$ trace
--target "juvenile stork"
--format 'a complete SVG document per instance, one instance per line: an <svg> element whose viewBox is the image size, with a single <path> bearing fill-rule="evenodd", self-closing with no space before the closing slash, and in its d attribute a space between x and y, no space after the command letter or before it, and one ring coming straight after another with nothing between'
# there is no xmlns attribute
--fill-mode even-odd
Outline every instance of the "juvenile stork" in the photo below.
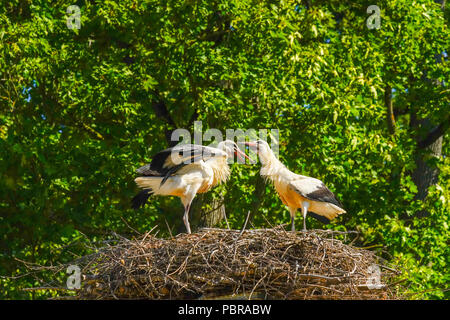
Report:
<svg viewBox="0 0 450 320"><path fill-rule="evenodd" d="M242 156L248 158L246 154L242 152L234 141L226 140L219 143L217 148L208 147L194 144L180 145L161 151L155 155L150 163L136 170L139 175L135 180L138 186L143 189L132 200L132 208L136 210L144 206L150 195L176 196L180 198L185 208L183 219L185 225L188 233L191 233L189 221L189 212L192 201L197 193L205 193L215 186L228 180L230 173L230 169L227 162L228 157L234 157L235 154L242 160Z"/></svg>
<svg viewBox="0 0 450 320"><path fill-rule="evenodd" d="M296 210L300 208L303 214L303 230L306 231L306 218L308 211L311 216L324 223L327 223L338 215L346 212L342 205L331 191L327 188L323 182L317 179L293 173L277 159L269 146L265 141L259 140L252 142L246 142L245 144L252 148L256 148L262 166L260 172L261 176L267 180L271 180L279 196L284 204L289 208L292 226L292 231L296 231L294 222Z"/></svg>

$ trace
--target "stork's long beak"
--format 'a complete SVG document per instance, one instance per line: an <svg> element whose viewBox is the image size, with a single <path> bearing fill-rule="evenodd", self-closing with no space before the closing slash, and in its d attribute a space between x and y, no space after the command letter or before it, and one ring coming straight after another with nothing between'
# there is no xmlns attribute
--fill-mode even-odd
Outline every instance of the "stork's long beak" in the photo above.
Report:
<svg viewBox="0 0 450 320"><path fill-rule="evenodd" d="M242 151L238 148L235 148L235 152L234 153L239 159L240 160L244 162L245 163L244 157L245 158L250 160L250 158Z"/></svg>
<svg viewBox="0 0 450 320"><path fill-rule="evenodd" d="M257 147L257 143L253 141L254 142L244 142L244 145L251 147Z"/></svg>

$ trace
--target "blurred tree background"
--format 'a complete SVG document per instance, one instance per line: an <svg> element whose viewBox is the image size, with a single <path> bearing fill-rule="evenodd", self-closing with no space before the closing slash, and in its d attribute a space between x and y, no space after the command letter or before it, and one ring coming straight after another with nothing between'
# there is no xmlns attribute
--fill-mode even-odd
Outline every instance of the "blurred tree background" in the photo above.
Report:
<svg viewBox="0 0 450 320"><path fill-rule="evenodd" d="M447 51L450 47L448 2L428 0L337 1L173 0L77 1L14 0L0 3L0 276L0 299L40 299L59 293L21 290L41 285L32 277L23 275L27 272L20 260L46 265L68 262L85 251L83 243L107 240L114 232L130 237L158 225L159 237L182 232L182 207L178 198L154 197L144 209L130 210L130 200L138 190L134 183L135 169L150 160L152 155L171 144L170 135L175 128L184 128L192 132L194 121L202 121L204 129L280 129L280 158L292 171L322 179L342 202L348 213L325 226L308 217L308 227L359 231L358 245L371 248L404 268L409 297L416 299L448 299L450 162L449 155L450 68ZM225 211L231 228L241 228L250 209L252 227L264 227L289 222L289 214L270 185L265 185L259 175L259 165L235 165L230 181L199 199L193 213L194 226L210 223L225 228L225 221L198 218L213 211L217 204ZM81 10L81 29L69 29L66 22L68 5L77 5ZM380 28L369 28L367 7L375 3L381 10ZM299 214L296 221L298 229L302 222Z"/></svg>

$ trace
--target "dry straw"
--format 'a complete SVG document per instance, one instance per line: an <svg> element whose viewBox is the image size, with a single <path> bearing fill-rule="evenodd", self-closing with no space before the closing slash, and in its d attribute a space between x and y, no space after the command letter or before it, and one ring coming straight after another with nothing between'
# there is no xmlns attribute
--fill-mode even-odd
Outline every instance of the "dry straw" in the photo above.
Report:
<svg viewBox="0 0 450 320"><path fill-rule="evenodd" d="M394 280L398 273L372 252L348 245L335 237L349 234L341 232L316 230L305 232L287 232L281 227L269 229L248 230L244 231L208 228L192 234L182 234L169 239L162 239L148 233L136 240L121 238L114 244L97 249L96 253L80 258L72 263L80 266L83 276L82 286L72 298L81 299L397 299Z"/></svg>

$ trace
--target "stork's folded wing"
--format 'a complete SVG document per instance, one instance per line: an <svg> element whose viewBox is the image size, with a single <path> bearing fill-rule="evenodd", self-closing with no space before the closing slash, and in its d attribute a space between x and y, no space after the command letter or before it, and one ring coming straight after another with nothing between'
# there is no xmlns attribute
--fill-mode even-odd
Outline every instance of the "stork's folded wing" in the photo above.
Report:
<svg viewBox="0 0 450 320"><path fill-rule="evenodd" d="M212 157L219 156L223 156L224 153L220 150L204 146L192 144L188 144L184 145L180 145L161 151L152 157L152 162L136 170L137 173L142 176L163 176L172 175L177 171L183 167L190 164L194 165L198 164L200 160L206 161Z"/></svg>
<svg viewBox="0 0 450 320"><path fill-rule="evenodd" d="M319 180L311 178L306 179L302 179L291 181L289 185L290 188L304 197L310 200L323 202L327 202L335 205L343 209L343 206L333 193L326 187L324 183Z"/></svg>

